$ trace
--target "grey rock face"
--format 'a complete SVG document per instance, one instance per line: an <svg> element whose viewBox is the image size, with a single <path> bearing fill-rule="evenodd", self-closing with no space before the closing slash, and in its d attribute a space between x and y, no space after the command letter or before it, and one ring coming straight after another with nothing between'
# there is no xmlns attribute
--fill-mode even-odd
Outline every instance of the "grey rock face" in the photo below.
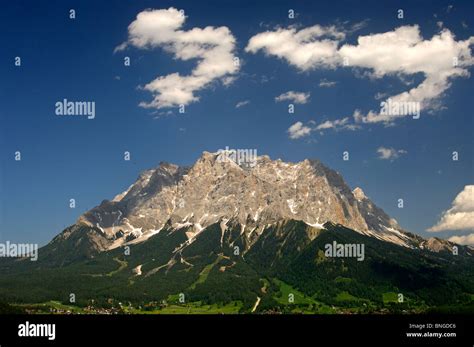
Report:
<svg viewBox="0 0 474 347"><path fill-rule="evenodd" d="M424 240L420 243L420 248L428 249L434 252L440 252L444 251L452 253L454 244L446 240L440 239L435 237L431 237L430 239Z"/></svg>
<svg viewBox="0 0 474 347"><path fill-rule="evenodd" d="M80 217L78 223L98 228L111 243L107 248L114 248L129 242L140 242L157 233L167 224L178 229L189 225L187 236L191 240L210 224L218 222L225 224L231 220L242 225L242 233L247 233L250 239L256 239L265 226L284 220L300 220L316 228L323 228L323 224L328 221L344 225L361 233L412 248L420 242L417 238L401 229L398 224L368 199L360 188L351 191L340 174L326 167L318 161L308 159L298 163L287 163L264 156L257 157L255 166L240 166L232 161L221 161L218 153L205 152L192 167L181 167L167 163L161 163L158 168L145 171L130 188L110 201L105 201Z"/></svg>

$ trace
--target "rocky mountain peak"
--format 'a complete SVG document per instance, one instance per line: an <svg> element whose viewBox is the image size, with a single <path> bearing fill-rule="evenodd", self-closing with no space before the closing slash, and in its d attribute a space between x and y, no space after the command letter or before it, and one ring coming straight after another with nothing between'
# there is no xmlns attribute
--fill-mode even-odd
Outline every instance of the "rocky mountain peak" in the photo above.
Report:
<svg viewBox="0 0 474 347"><path fill-rule="evenodd" d="M265 226L284 220L300 220L312 226L323 228L323 223L330 222L340 224L364 234L409 247L413 244L412 238L402 231L398 224L368 199L360 188L350 189L340 174L330 169L317 160L306 160L296 163L285 162L280 159L274 160L267 156L256 156L256 153L227 151L204 152L192 167L185 167L163 162L157 168L144 171L130 187L111 201L107 201L85 213L78 222L100 229L105 236L113 241L114 248L132 240L144 240L158 232L168 223L175 227L192 226L195 236L209 225L225 220L232 220L242 225L242 233L257 233Z"/></svg>
<svg viewBox="0 0 474 347"><path fill-rule="evenodd" d="M353 193L356 199L359 201L366 199L367 199L366 195L360 187L356 187L353 191Z"/></svg>

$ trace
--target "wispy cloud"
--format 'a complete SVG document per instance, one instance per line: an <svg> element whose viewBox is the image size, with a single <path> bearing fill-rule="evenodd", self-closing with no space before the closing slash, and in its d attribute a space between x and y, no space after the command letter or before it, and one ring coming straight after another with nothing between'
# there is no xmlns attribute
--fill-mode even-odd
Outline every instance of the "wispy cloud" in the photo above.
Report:
<svg viewBox="0 0 474 347"><path fill-rule="evenodd" d="M250 102L250 100L246 100L238 102L235 106L235 108L240 108L249 104Z"/></svg>
<svg viewBox="0 0 474 347"><path fill-rule="evenodd" d="M287 92L282 94L274 98L276 102L287 101L291 101L297 104L305 104L309 101L310 97L310 93L308 91L307 93L301 92L289 91Z"/></svg>
<svg viewBox="0 0 474 347"><path fill-rule="evenodd" d="M388 160L392 161L397 159L402 155L407 153L407 151L402 149L398 149L398 150L393 148L379 147L377 150L378 156L379 154L378 158L382 160Z"/></svg>
<svg viewBox="0 0 474 347"><path fill-rule="evenodd" d="M321 79L319 85L319 87L324 87L328 88L333 87L338 83L335 81L330 81L326 79Z"/></svg>
<svg viewBox="0 0 474 347"><path fill-rule="evenodd" d="M327 120L317 125L316 121L310 121L305 125L300 121L293 124L287 131L291 139L297 139L308 136L315 131L324 132L322 131L331 129L337 131L342 129L349 130L356 130L360 128L357 124L350 124L348 116L347 118L332 120Z"/></svg>
<svg viewBox="0 0 474 347"><path fill-rule="evenodd" d="M316 125L315 130L323 130L332 129L337 130L342 129L355 130L359 127L357 126L349 123L349 119L350 118L346 117L345 118L333 120L328 120L321 123L317 126Z"/></svg>

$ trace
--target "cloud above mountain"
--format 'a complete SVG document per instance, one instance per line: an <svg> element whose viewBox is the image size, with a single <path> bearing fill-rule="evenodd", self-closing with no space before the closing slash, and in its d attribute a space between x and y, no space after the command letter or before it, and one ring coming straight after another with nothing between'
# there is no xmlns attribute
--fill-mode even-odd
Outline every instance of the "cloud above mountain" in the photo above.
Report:
<svg viewBox="0 0 474 347"><path fill-rule="evenodd" d="M327 120L323 122L318 125L313 121L309 121L306 126L300 121L293 124L287 131L290 138L295 140L304 137L309 136L312 132L317 131L322 132L326 130L333 130L338 131L343 129L346 130L357 130L361 127L359 125L351 123L349 117L346 117L342 119L331 120Z"/></svg>
<svg viewBox="0 0 474 347"><path fill-rule="evenodd" d="M160 76L142 87L149 92L153 95L153 101L140 103L141 107L157 109L185 105L200 100L196 93L208 87L214 82L220 81L225 84L231 82L239 68L234 60L235 38L226 26L218 27L193 28L186 31L181 29L185 22L187 16L175 8L171 7L167 9L153 10L146 10L139 13L136 18L128 27L128 40L117 47L115 51L121 51L131 46L141 49L152 49L161 48L173 55L174 59L186 61L197 59L197 63L190 75L182 75L177 72L164 76Z"/></svg>
<svg viewBox="0 0 474 347"><path fill-rule="evenodd" d="M474 233L472 233L468 235L458 236L453 236L448 239L450 241L458 244L465 245L474 245Z"/></svg>
<svg viewBox="0 0 474 347"><path fill-rule="evenodd" d="M462 191L457 195L452 204L451 208L443 212L439 221L432 227L427 230L431 232L438 232L450 230L474 230L474 185L466 185Z"/></svg>
<svg viewBox="0 0 474 347"><path fill-rule="evenodd" d="M357 41L357 45L343 45L339 50L340 56L347 60L350 66L369 70L370 77L376 79L388 76L392 76L401 78L422 73L425 79L417 86L408 90L390 97L393 102L415 102L420 103L423 110L437 109L440 105L442 95L451 85L451 80L457 77L466 77L470 75L466 68L474 64L473 58L471 54L470 45L474 44L474 36L464 41L456 41L454 34L446 28L429 40L424 40L421 35L419 27L415 26L404 26L385 33L360 36ZM403 113L381 114L377 111L370 111L357 120L365 123L392 122L396 119L408 115Z"/></svg>
<svg viewBox="0 0 474 347"><path fill-rule="evenodd" d="M285 60L291 65L303 71L319 68L335 68L338 64L336 59L337 55L338 43L345 38L346 34L334 26L323 27L319 25L315 25L298 31L295 27L286 28L277 28L276 30L263 32L251 37L245 50L250 53L256 53L261 50L267 55L274 56Z"/></svg>
<svg viewBox="0 0 474 347"><path fill-rule="evenodd" d="M249 41L245 51L252 53L263 51L266 55L280 58L301 71L320 69L353 68L356 73L374 80L386 77L394 77L404 82L407 76L424 75L423 81L414 87L388 97L393 103L419 102L421 110L435 110L440 107L443 94L449 89L454 78L469 76L468 68L474 64L470 46L474 44L474 37L457 41L451 31L444 28L430 39L423 39L418 25L402 26L391 31L359 36L356 44L342 44L348 33L333 26L327 27L316 25L298 31L294 26L287 29L279 28L254 35ZM352 118L353 123L379 123L392 124L398 119L410 115L403 112L384 113L377 110L361 111L361 105L356 105Z"/></svg>
<svg viewBox="0 0 474 347"><path fill-rule="evenodd" d="M314 130L341 129L352 130L360 128L365 124L381 123L391 126L398 120L412 114L398 110L399 104L416 103L422 111L438 110L442 105L442 97L450 87L454 78L471 76L468 69L474 64L471 47L474 43L474 36L463 40L456 40L455 35L448 29L443 27L429 39L423 39L419 25L407 25L385 32L358 36L354 44L347 43L347 37L354 34L353 30L334 25L324 26L318 24L304 28L292 26L258 33L249 39L244 51L254 54L259 52L282 59L302 73L317 69L328 70L351 68L356 76L363 76L373 80L385 78L395 78L410 86L400 92L386 93L380 101L398 105L394 112L383 112L380 108L354 104L354 111L338 119L327 120L315 127ZM199 100L198 93L218 82L227 85L234 80L240 67L235 58L236 40L227 26L183 29L187 17L178 9L171 7L167 9L141 11L128 27L128 40L117 47L116 52L131 47L150 50L160 48L172 55L174 59L185 61L195 60L196 64L189 75L183 75L179 72L157 77L140 88L152 94L153 100L139 103L141 107L158 109L190 104ZM309 100L309 93L289 91L276 97L275 101L289 101L305 105ZM412 86L406 82L407 77L424 76L418 85ZM319 87L332 87L338 82L321 79Z"/></svg>
<svg viewBox="0 0 474 347"><path fill-rule="evenodd" d="M303 125L303 123L299 121L291 125L287 131L291 139L297 139L303 137L304 137L310 134L312 130L310 127Z"/></svg>

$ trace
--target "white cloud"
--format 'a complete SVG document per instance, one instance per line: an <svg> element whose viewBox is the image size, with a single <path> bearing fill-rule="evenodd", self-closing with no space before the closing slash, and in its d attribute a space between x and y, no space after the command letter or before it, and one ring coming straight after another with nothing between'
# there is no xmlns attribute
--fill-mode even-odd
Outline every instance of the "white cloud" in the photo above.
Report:
<svg viewBox="0 0 474 347"><path fill-rule="evenodd" d="M343 45L339 50L339 54L347 60L350 66L371 70L371 78L381 78L385 76L396 76L400 78L421 73L426 77L417 87L390 97L393 102L401 103L406 102L420 102L422 110L437 109L440 105L440 99L444 93L451 85L451 80L456 77L468 77L469 73L466 68L474 64L474 60L471 54L470 45L474 44L474 36L464 41L456 41L454 35L447 29L442 30L439 34L435 35L429 40L424 40L421 36L418 25L401 27L389 32L358 37L357 45ZM387 115L374 111L370 111L365 115L361 115L359 121L366 123L373 123L382 122L389 123L400 117L405 117L407 114L393 114ZM457 58L457 67L452 63Z"/></svg>
<svg viewBox="0 0 474 347"><path fill-rule="evenodd" d="M388 94L387 93L379 92L374 95L374 99L378 100L386 98Z"/></svg>
<svg viewBox="0 0 474 347"><path fill-rule="evenodd" d="M392 148L378 147L377 152L379 155L379 159L384 160L390 160L392 161L398 158L402 155L407 153L407 151L402 149L399 150Z"/></svg>
<svg viewBox="0 0 474 347"><path fill-rule="evenodd" d="M428 229L428 231L435 232L450 230L474 230L474 185L466 185L463 190L456 197L452 204L452 207L446 211L444 211L439 221L432 227Z"/></svg>
<svg viewBox="0 0 474 347"><path fill-rule="evenodd" d="M305 126L302 122L298 121L291 126L290 127L287 131L289 133L289 137L292 139L296 139L307 136L311 133L312 129L309 127Z"/></svg>
<svg viewBox="0 0 474 347"><path fill-rule="evenodd" d="M335 81L330 81L326 79L321 79L319 85L319 87L326 87L331 88L329 87L333 87L338 83Z"/></svg>
<svg viewBox="0 0 474 347"><path fill-rule="evenodd" d="M453 236L448 239L449 241L462 245L474 245L474 233L470 233L472 234L461 236Z"/></svg>
<svg viewBox="0 0 474 347"><path fill-rule="evenodd" d="M251 102L249 100L246 100L238 102L235 106L235 108L239 108L247 105Z"/></svg>
<svg viewBox="0 0 474 347"><path fill-rule="evenodd" d="M333 120L334 121L328 120L318 125L315 129L316 130L323 130L332 129L336 130L343 129L351 130L355 130L359 127L357 125L351 124L349 123L349 119L350 118L346 117L345 118Z"/></svg>
<svg viewBox="0 0 474 347"><path fill-rule="evenodd" d="M452 78L469 76L468 68L474 64L470 46L474 44L474 36L466 40L456 41L454 34L447 29L443 29L430 39L423 39L418 26L403 26L388 32L359 36L355 45L341 43L346 35L335 27L322 27L317 25L298 31L294 28L278 29L257 34L249 40L246 51L255 53L262 49L266 54L281 58L302 71L308 71L312 69L330 69L347 66L355 69L355 73L360 75L359 70L364 70L364 74L376 79L390 76L399 78L402 82L407 80L407 76L423 75L424 79L420 84L408 90L389 97L393 103L415 102L420 104L422 110L437 110L440 106L441 98L451 85ZM395 120L410 115L405 113L380 114L378 110L370 110L364 113L358 110L354 114L354 121L361 123L381 123L392 124ZM453 63L457 58L457 64Z"/></svg>
<svg viewBox="0 0 474 347"><path fill-rule="evenodd" d="M186 17L175 8L171 7L167 9L155 10L146 10L138 14L136 19L128 26L128 40L117 47L115 51L122 51L130 45L141 49L152 49L160 47L173 55L175 59L186 61L196 59L198 63L189 75L183 76L179 73L174 73L164 76L159 76L142 88L152 93L154 98L151 102L141 102L140 106L148 108L157 108L174 107L182 104L186 105L199 100L195 93L210 86L213 81L221 81L224 85L232 82L234 75L238 70L238 65L234 63L235 38L227 27L216 27L196 28L186 31L180 29L184 24Z"/></svg>
<svg viewBox="0 0 474 347"><path fill-rule="evenodd" d="M287 92L282 94L274 98L276 102L287 101L291 101L297 104L305 104L309 101L310 97L310 93L297 92L293 91L289 91Z"/></svg>
<svg viewBox="0 0 474 347"><path fill-rule="evenodd" d="M356 130L360 128L360 126L349 122L349 117L345 117L347 118L332 120L327 120L317 125L315 121L312 120L308 122L308 125L303 125L303 123L299 121L293 124L287 131L291 139L296 139L310 135L310 133L314 131L318 131L322 132L330 129L337 131L341 129L352 130Z"/></svg>
<svg viewBox="0 0 474 347"><path fill-rule="evenodd" d="M246 52L255 53L260 50L264 51L267 55L273 55L285 60L290 64L303 71L314 69L318 67L333 68L338 64L335 60L339 41L345 38L345 33L341 32L334 26L325 27L319 25L315 25L298 31L294 26L287 29L279 28L274 31L268 31L255 35L250 39L246 48Z"/></svg>

